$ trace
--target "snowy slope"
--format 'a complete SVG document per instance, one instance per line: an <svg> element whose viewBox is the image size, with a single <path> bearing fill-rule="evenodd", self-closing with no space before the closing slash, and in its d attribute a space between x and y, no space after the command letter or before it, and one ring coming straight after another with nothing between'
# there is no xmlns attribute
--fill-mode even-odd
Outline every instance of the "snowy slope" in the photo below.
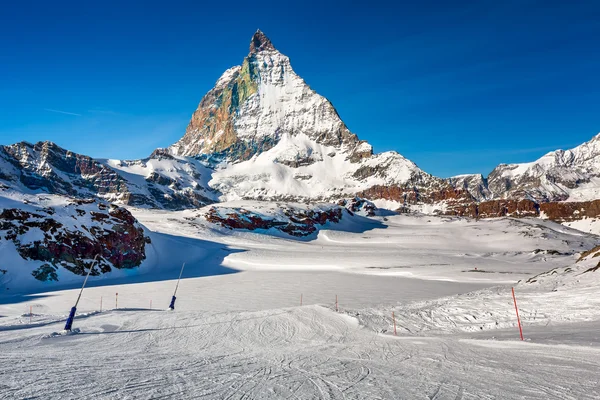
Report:
<svg viewBox="0 0 600 400"><path fill-rule="evenodd" d="M244 265L251 271L193 279L188 271L180 284L175 312L165 310L175 285L174 280L86 288L74 326L78 331L70 335L60 335L67 314L78 294L78 289L0 299L0 353L7 362L0 364L0 397L12 398L51 397L72 398L103 398L125 397L276 399L280 398L381 399L411 398L598 399L600 297L594 285L563 285L554 293L555 283L519 283L516 288L526 341L519 342L510 287L485 288L569 262L573 264L577 256L527 250L541 246L563 252L582 244L587 248L595 238L550 222L512 220L472 221L452 218L397 216L366 226L368 219L360 230L323 230L316 240L305 242L247 232L226 234L207 223L198 211L169 211L141 209L133 211L145 224L165 234L175 233L182 239L194 237L228 245L239 250L226 258L229 264ZM340 272L367 260L367 255L383 266L402 271L401 262L420 279L404 277L400 274L363 275ZM426 270L445 271L447 280L428 280ZM273 208L273 204L256 202L246 205L256 211ZM469 275L482 275L480 283L465 283ZM306 261L313 256L331 265L317 265ZM393 335L392 310L395 316L398 336ZM595 260L593 251L581 264ZM503 272L516 272L508 280ZM334 312L337 294L339 312ZM231 209L242 203L229 203Z"/></svg>
<svg viewBox="0 0 600 400"><path fill-rule="evenodd" d="M394 152L382 153L353 163L348 161L348 154L340 151L336 147L319 144L304 134L297 134L293 136L285 134L274 147L253 157L249 160L230 165L224 168L218 168L213 174L209 185L223 194L220 200L227 201L246 198L265 200L279 200L284 199L300 201L309 200L327 200L343 198L376 185L402 185L421 179L435 181L434 178L420 170L415 164Z"/></svg>
<svg viewBox="0 0 600 400"><path fill-rule="evenodd" d="M213 171L196 160L191 158L174 156L156 150L151 157L141 160L97 160L102 164L117 172L126 181L129 194L126 204L137 206L148 206L154 208L181 209L198 207L217 200L217 194L207 185ZM105 196L110 200L119 202L119 197Z"/></svg>

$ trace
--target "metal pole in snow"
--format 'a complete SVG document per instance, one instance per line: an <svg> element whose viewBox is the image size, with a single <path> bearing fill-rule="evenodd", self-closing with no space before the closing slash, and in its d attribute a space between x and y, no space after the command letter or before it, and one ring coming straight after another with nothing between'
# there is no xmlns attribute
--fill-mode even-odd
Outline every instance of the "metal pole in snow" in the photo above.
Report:
<svg viewBox="0 0 600 400"><path fill-rule="evenodd" d="M524 340L523 336L521 323L518 311L518 309L515 295L514 288L513 286L512 290L512 294L515 307L516 314L520 333L520 337L522 341Z"/></svg>
<svg viewBox="0 0 600 400"><path fill-rule="evenodd" d="M32 321L32 307L30 304L30 313L29 317L30 315L30 319L29 321L31 325Z"/></svg>
<svg viewBox="0 0 600 400"><path fill-rule="evenodd" d="M180 280L181 280L182 275L185 265L185 263L183 263L180 273L175 289L174 293L172 297L171 302L169 306L169 309L174 310L175 307L176 295Z"/></svg>
<svg viewBox="0 0 600 400"><path fill-rule="evenodd" d="M100 312L102 312L102 297L101 295L100 304Z"/></svg>
<svg viewBox="0 0 600 400"><path fill-rule="evenodd" d="M392 310L392 317L393 321L394 333L395 337L397 334L396 328L396 324L395 315L393 311Z"/></svg>
<svg viewBox="0 0 600 400"><path fill-rule="evenodd" d="M90 274L94 267L96 263L98 257L98 253L94 258L94 259L87 274L81 289L74 307L73 306L71 310L68 318L66 322L64 330L67 331L71 331L73 322L78 304L82 295L84 289Z"/></svg>
<svg viewBox="0 0 600 400"><path fill-rule="evenodd" d="M118 292L116 292L115 305L115 309L118 309Z"/></svg>
<svg viewBox="0 0 600 400"><path fill-rule="evenodd" d="M336 295L335 307L336 311L337 313L338 311L338 296Z"/></svg>

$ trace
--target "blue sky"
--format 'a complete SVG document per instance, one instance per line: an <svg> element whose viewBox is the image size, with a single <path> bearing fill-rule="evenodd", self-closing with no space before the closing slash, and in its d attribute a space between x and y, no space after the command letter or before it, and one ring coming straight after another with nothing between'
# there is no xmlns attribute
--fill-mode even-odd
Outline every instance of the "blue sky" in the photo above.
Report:
<svg viewBox="0 0 600 400"><path fill-rule="evenodd" d="M264 31L280 51L290 57L293 68L313 89L330 99L351 130L374 145L375 151L396 150L426 171L442 177L465 173L488 173L499 163L532 161L552 149L575 147L600 131L600 1L472 1L366 2L359 6L344 2L311 1L297 2L188 2L174 1L106 1L100 2L36 1L3 3L0 37L0 145L26 141L51 140L71 150L96 157L139 159L180 139L197 104L226 68L239 64L247 53L250 39L257 27Z"/></svg>

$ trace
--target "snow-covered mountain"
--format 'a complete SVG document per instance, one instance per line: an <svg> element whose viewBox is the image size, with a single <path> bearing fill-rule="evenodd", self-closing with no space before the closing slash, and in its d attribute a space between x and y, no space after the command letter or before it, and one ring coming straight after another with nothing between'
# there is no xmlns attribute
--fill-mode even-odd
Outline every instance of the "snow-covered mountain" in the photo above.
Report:
<svg viewBox="0 0 600 400"><path fill-rule="evenodd" d="M372 154L372 148L349 131L330 102L315 92L292 69L289 58L277 51L268 38L259 30L253 36L250 45L250 52L241 65L228 69L219 79L214 88L205 95L194 113L183 138L168 149L174 154L188 156L201 156L235 163L251 159L255 155L273 148L284 137L306 136L309 141L342 151L349 157L349 161L357 161ZM300 151L297 158L282 160L290 163L311 164L317 160Z"/></svg>
<svg viewBox="0 0 600 400"><path fill-rule="evenodd" d="M417 188L445 186L444 181L424 172L413 163L394 151L373 155L372 146L349 131L330 102L310 88L292 69L289 58L277 51L269 39L259 30L254 35L250 44L250 52L241 65L228 69L218 80L214 88L205 95L194 113L183 138L167 149L172 155L198 157L216 168L209 185L221 193L221 200L232 200L246 198L266 200L336 200L378 186L397 186L412 192Z"/></svg>
<svg viewBox="0 0 600 400"><path fill-rule="evenodd" d="M529 198L538 202L557 201L588 201L600 198L600 133L587 142L570 150L558 150L550 152L534 162L518 164L502 164L495 168L488 178L488 186L495 198Z"/></svg>
<svg viewBox="0 0 600 400"><path fill-rule="evenodd" d="M217 197L208 187L207 183L210 178L210 170L195 159L173 156L165 152L156 151L147 159L131 161L109 160L98 160L66 150L51 142L39 142L35 144L22 142L8 146L0 146L0 182L16 190L27 191L41 191L49 193L82 198L97 197L115 203L155 208L177 209L197 207L214 201Z"/></svg>

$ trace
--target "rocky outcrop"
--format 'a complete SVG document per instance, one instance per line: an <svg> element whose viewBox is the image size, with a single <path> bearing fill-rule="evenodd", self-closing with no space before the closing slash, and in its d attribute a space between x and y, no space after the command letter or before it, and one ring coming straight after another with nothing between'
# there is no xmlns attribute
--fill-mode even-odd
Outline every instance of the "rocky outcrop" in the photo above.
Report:
<svg viewBox="0 0 600 400"><path fill-rule="evenodd" d="M442 214L449 215L465 216L475 218L488 218L503 217L507 216L512 217L535 217L539 216L540 207L537 203L530 200L495 200L478 203L451 205Z"/></svg>
<svg viewBox="0 0 600 400"><path fill-rule="evenodd" d="M338 201L338 205L346 208L346 210L352 214L358 214L364 216L372 217L376 215L377 206L371 202L367 200L357 197L349 199L343 199Z"/></svg>
<svg viewBox="0 0 600 400"><path fill-rule="evenodd" d="M595 218L600 217L600 200L593 200L595 201L577 202L560 202L542 203L539 205L540 211L544 217L559 222L567 222L577 220L584 218Z"/></svg>
<svg viewBox="0 0 600 400"><path fill-rule="evenodd" d="M78 275L84 275L91 265L93 258L98 255L98 262L91 274L96 275L109 272L114 268L121 269L131 269L139 266L145 258L145 246L150 240L130 212L118 206L101 203L93 201L77 201L59 208L49 207L32 210L12 208L3 209L0 213L0 240L12 242L20 256L26 260L39 261L41 265L31 273L36 279L44 281L58 281L62 268Z"/></svg>
<svg viewBox="0 0 600 400"><path fill-rule="evenodd" d="M293 236L299 237L308 236L316 232L318 225L323 225L329 222L337 223L342 219L343 209L339 207L330 207L326 209L315 210L295 208L287 206L281 210L282 214L274 217L257 211L253 211L242 208L221 208L217 206L212 206L204 216L206 220L226 228L232 229L255 230L265 230L273 228Z"/></svg>
<svg viewBox="0 0 600 400"><path fill-rule="evenodd" d="M359 192L357 196L372 200L379 199L389 200L399 202L405 205L426 204L432 204L440 202L455 201L465 201L471 203L475 201L468 191L455 188L440 181L434 182L431 185L419 187L414 185L406 185L402 186L394 185L388 186L380 185L376 185L366 190Z"/></svg>

